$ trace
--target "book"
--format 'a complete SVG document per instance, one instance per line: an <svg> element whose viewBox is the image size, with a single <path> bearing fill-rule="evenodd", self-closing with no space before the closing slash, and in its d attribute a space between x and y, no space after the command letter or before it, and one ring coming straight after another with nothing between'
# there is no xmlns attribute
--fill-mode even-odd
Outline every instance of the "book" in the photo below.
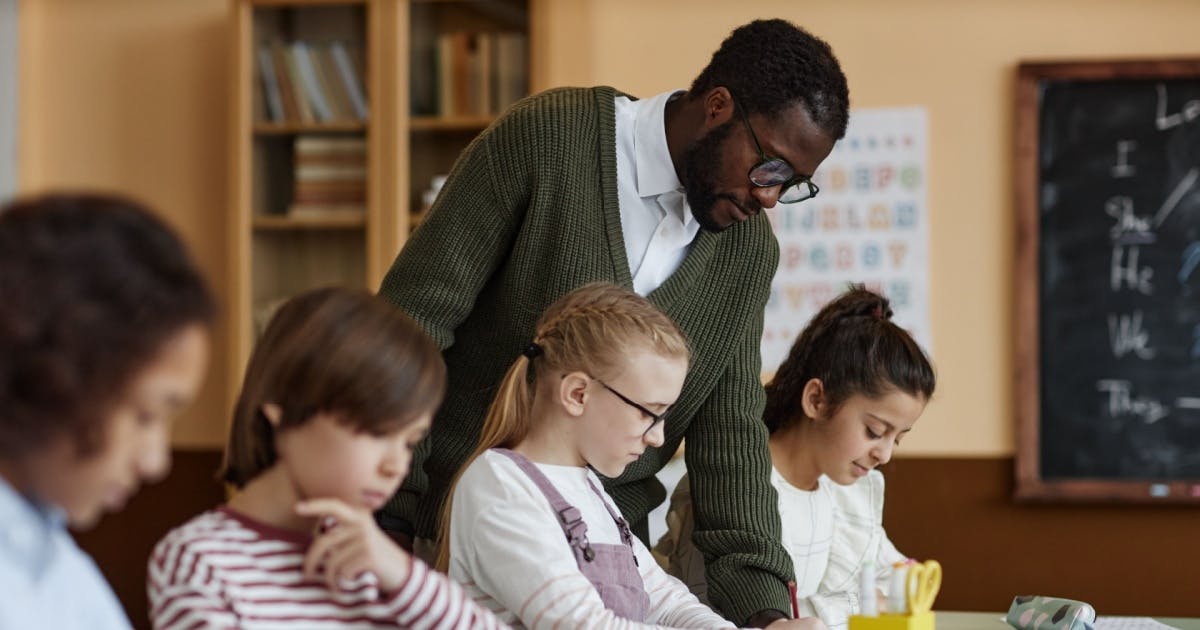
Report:
<svg viewBox="0 0 1200 630"><path fill-rule="evenodd" d="M366 140L363 136L341 136L305 134L296 137L294 144L296 155L347 154L354 154L365 155L367 147Z"/></svg>
<svg viewBox="0 0 1200 630"><path fill-rule="evenodd" d="M323 93L327 99L332 115L332 120L339 121L353 121L357 120L352 107L339 79L327 46L312 46L309 51L313 61L315 71Z"/></svg>
<svg viewBox="0 0 1200 630"><path fill-rule="evenodd" d="M358 75L350 56L342 42L334 42L329 49L340 79L358 120L365 122L368 118L368 111L365 93L363 87L362 78Z"/></svg>
<svg viewBox="0 0 1200 630"><path fill-rule="evenodd" d="M259 72L263 87L263 93L268 119L273 122L286 122L286 116L283 108L280 87L275 75L275 70L270 47L262 44L257 51L257 57L259 68Z"/></svg>
<svg viewBox="0 0 1200 630"><path fill-rule="evenodd" d="M296 167L295 174L297 181L332 181L354 179L366 179L366 169L364 164L355 165L301 164Z"/></svg>
<svg viewBox="0 0 1200 630"><path fill-rule="evenodd" d="M288 207L287 217L297 219L337 219L354 220L365 218L365 207L361 204L313 203L294 203Z"/></svg>
<svg viewBox="0 0 1200 630"><path fill-rule="evenodd" d="M526 35L519 33L496 33L495 38L495 82L493 111L502 112L528 94L528 47Z"/></svg>
<svg viewBox="0 0 1200 630"><path fill-rule="evenodd" d="M321 87L310 52L308 45L302 41L296 41L291 43L291 51L301 80L301 84L316 121L325 122L333 120L333 115Z"/></svg>
<svg viewBox="0 0 1200 630"><path fill-rule="evenodd" d="M470 113L479 116L486 116L493 113L493 84L495 75L493 53L493 35L489 33L476 33L472 37L470 64Z"/></svg>
<svg viewBox="0 0 1200 630"><path fill-rule="evenodd" d="M280 42L276 44L276 52L279 58L283 60L286 71L289 94L297 112L297 121L303 123L313 122L315 118L305 91L296 59L291 48Z"/></svg>

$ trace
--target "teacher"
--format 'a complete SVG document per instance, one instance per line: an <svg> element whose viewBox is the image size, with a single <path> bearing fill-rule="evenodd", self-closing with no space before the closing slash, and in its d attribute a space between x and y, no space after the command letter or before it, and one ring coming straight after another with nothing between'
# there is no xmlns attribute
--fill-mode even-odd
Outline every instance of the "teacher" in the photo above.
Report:
<svg viewBox="0 0 1200 630"><path fill-rule="evenodd" d="M428 438L415 451L410 477L378 519L401 538L432 539L449 482L475 445L487 409L505 369L531 340L537 318L556 298L588 282L609 281L635 290L674 319L690 339L693 362L681 395L666 419L664 446L648 450L618 478L605 480L607 488L643 542L648 537L646 515L666 497L655 475L687 438L686 460L695 508L695 545L705 556L710 602L735 623L763 627L787 616L792 565L782 546L762 413L765 399L760 379L760 340L771 281L778 265L779 247L763 208L806 200L819 192L810 177L847 129L849 88L836 59L827 43L784 20L757 20L732 31L688 90L673 90L642 100L608 87L554 89L519 101L465 149L424 222L409 239L384 280L379 294L412 315L442 348L448 368L448 393Z"/></svg>

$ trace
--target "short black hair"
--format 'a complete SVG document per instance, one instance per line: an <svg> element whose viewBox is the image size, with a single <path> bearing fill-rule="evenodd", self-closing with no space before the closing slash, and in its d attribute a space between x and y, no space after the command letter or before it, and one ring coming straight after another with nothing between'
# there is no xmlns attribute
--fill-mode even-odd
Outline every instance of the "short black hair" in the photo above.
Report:
<svg viewBox="0 0 1200 630"><path fill-rule="evenodd" d="M845 135L849 114L849 98L847 81L831 48L826 42L789 22L781 19L753 21L737 28L725 39L708 64L694 81L688 97L695 98L714 88L724 86L730 90L747 114L756 113L771 117L798 102L802 103L814 122L835 141Z"/></svg>
<svg viewBox="0 0 1200 630"><path fill-rule="evenodd" d="M211 293L180 239L142 204L121 197L96 195L54 195L13 202L0 209L0 457L19 458L37 451L63 435L72 437L84 457L99 449L104 422L138 373L155 357L164 344L191 324L210 325L215 312Z"/></svg>

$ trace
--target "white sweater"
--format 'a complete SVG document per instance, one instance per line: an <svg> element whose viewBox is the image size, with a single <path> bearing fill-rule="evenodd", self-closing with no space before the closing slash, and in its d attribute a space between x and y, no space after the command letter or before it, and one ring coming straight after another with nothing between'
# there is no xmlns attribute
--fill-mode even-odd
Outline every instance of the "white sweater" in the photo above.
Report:
<svg viewBox="0 0 1200 630"><path fill-rule="evenodd" d="M796 524L808 508L808 503L816 494L795 491L774 468L771 480L779 492L781 519L785 530L784 545L790 553L798 576L809 576L815 573L821 576L814 593L810 585L800 593L798 617L820 617L830 630L846 627L849 615L859 612L859 573L865 562L875 567L877 588L886 589L891 575L893 563L905 559L888 538L882 524L884 493L884 476L878 471L873 471L850 486L841 486L823 477L819 481L820 491L828 491L832 502L832 537L827 550L800 544L799 540L789 540L788 524ZM707 592L703 558L691 541L693 519L688 481L686 475L675 488L667 518L669 530L655 546L655 552L662 560L671 574L681 578L702 600Z"/></svg>
<svg viewBox="0 0 1200 630"><path fill-rule="evenodd" d="M495 612L506 623L535 630L561 628L627 629L661 627L682 628L730 628L734 626L699 602L684 585L661 569L641 541L632 541L641 576L650 599L648 624L620 618L606 608L597 591L580 569L547 499L532 481L507 456L487 451L466 469L454 491L451 515L449 576L460 583L477 602ZM614 520L588 484L588 480L603 489L597 476L586 468L536 464L567 502L579 509L588 527L587 537L591 543L623 545ZM604 500L615 505L605 492Z"/></svg>

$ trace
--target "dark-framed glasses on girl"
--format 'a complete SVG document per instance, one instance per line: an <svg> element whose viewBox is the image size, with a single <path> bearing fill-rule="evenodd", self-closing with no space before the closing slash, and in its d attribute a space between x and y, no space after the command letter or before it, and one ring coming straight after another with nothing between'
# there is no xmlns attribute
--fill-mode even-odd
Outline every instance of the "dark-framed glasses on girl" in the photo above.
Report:
<svg viewBox="0 0 1200 630"><path fill-rule="evenodd" d="M643 434L643 436L647 435L652 431L661 423L665 422L665 416L669 413L669 409L660 414L655 413L644 406L636 402L610 386L603 381L592 376L591 378L626 404L640 411L652 420L650 425Z"/></svg>

